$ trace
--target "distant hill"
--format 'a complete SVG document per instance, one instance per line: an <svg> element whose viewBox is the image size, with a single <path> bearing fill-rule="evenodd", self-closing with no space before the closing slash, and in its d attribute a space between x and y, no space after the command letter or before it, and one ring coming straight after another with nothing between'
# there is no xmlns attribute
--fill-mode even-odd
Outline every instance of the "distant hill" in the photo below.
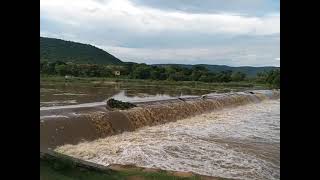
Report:
<svg viewBox="0 0 320 180"><path fill-rule="evenodd" d="M280 67L269 66L261 67L243 66L238 67L234 67L223 65L214 65L202 64L198 64L198 65L206 67L208 69L213 72L218 72L230 70L236 72L242 72L246 74L248 75L246 76L252 77L257 75L257 73L261 72L268 71L279 68ZM162 66L175 65L188 68L191 68L196 65L175 64L153 64L157 66Z"/></svg>
<svg viewBox="0 0 320 180"><path fill-rule="evenodd" d="M79 63L100 64L118 64L123 63L119 59L110 54L103 50L98 48L91 45L74 42L57 39L51 38L40 37L40 60L46 60L50 62L59 61Z"/></svg>
<svg viewBox="0 0 320 180"><path fill-rule="evenodd" d="M52 38L40 37L40 60L46 60L50 62L58 61L71 62L82 64L133 64L130 62L123 62L117 58L105 51L94 46L88 44L84 44L76 42L68 41L57 39ZM251 77L256 75L257 73L274 69L279 68L279 67L268 66L264 67L254 67L248 66L234 67L222 65L216 65L198 64L204 66L213 72L219 72L229 70L242 72L246 74ZM153 64L156 66L164 66L175 65L188 68L191 68L195 65L175 64Z"/></svg>

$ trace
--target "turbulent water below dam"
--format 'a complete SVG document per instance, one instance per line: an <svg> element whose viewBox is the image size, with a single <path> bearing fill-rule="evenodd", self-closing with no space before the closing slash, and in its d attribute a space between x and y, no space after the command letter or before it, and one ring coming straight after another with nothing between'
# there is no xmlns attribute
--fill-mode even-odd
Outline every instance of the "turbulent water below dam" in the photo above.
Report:
<svg viewBox="0 0 320 180"><path fill-rule="evenodd" d="M146 167L159 168L167 170L184 171L189 171L205 175L229 178L242 179L280 179L280 99L270 99L255 103L251 103L235 107L228 107L215 111L187 118L177 121L150 127L148 126L142 127L132 132L127 132L87 142L83 142L73 145L64 145L57 148L55 150L62 153L92 162L104 165L115 164L134 164L138 166Z"/></svg>

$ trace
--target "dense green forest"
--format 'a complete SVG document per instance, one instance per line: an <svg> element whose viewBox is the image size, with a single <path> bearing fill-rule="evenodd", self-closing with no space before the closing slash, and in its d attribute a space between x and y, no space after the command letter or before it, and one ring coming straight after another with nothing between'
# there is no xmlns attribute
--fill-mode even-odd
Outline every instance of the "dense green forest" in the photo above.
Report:
<svg viewBox="0 0 320 180"><path fill-rule="evenodd" d="M277 88L280 86L280 68L274 67L235 67L212 65L189 65L173 64L151 65L128 62L123 62L106 52L100 49L90 45L56 39L40 37L40 74L45 75L71 76L82 77L118 77L132 79L146 79L157 80L180 81L222 82L233 82L248 81L268 84L269 86ZM116 71L120 72L119 76L114 74Z"/></svg>
<svg viewBox="0 0 320 180"><path fill-rule="evenodd" d="M88 64L78 64L71 62L66 63L61 61L52 62L44 61L40 61L40 74L53 75L65 76L88 77L117 77L133 79L146 79L157 80L180 81L190 81L213 82L232 82L249 81L253 81L261 83L265 83L273 87L278 88L280 85L280 69L277 69L260 73L256 77L252 78L253 77L248 78L245 73L236 71L235 72L228 70L229 71L213 72L209 71L206 67L202 66L194 66L191 68L185 68L177 65L167 66L162 67L143 64L131 63L124 63L120 65L110 65ZM116 70L120 72L120 76L115 74Z"/></svg>
<svg viewBox="0 0 320 180"><path fill-rule="evenodd" d="M267 84L271 87L276 88L280 88L280 69L274 69L276 70L267 71L260 73L259 72L256 78L256 81L259 82Z"/></svg>
<svg viewBox="0 0 320 180"><path fill-rule="evenodd" d="M49 62L61 61L66 62L72 62L80 64L102 64L106 65L113 64L123 64L123 62L105 51L91 45L83 44L75 42L61 40L59 39L48 38L40 37L40 60L45 60ZM278 69L278 67L255 67L247 66L237 67L233 67L221 65L214 65L200 64L200 66L206 67L209 71L214 72L230 71L237 72L241 72L245 74L249 77L253 77L262 72L271 70ZM174 66L178 66L191 69L194 65L175 64ZM167 64L157 64L153 65L162 67L169 66L173 66Z"/></svg>
<svg viewBox="0 0 320 180"><path fill-rule="evenodd" d="M202 64L198 64L198 65L206 67L209 71L216 72L227 71L240 72L244 73L249 77L253 77L260 73L262 73L266 71L270 71L272 70L279 69L279 67L269 66L260 67L242 66L238 67L234 67L223 65L214 65ZM179 64L175 64L175 65L187 68L192 68L193 66L194 65ZM160 66L163 67L173 65L171 64L156 64L156 66Z"/></svg>
<svg viewBox="0 0 320 180"><path fill-rule="evenodd" d="M72 62L86 64L118 64L123 63L119 59L101 49L98 48L91 45L84 44L68 41L57 39L40 37L40 60L45 60L51 62L59 61L68 62Z"/></svg>

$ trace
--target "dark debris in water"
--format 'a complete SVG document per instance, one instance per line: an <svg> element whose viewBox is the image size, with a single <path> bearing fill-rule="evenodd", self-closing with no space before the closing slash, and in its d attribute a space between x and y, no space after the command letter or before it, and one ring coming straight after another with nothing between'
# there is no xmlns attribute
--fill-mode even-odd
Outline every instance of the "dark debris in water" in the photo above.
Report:
<svg viewBox="0 0 320 180"><path fill-rule="evenodd" d="M124 110L132 108L137 106L136 105L128 102L124 102L116 100L112 98L108 100L107 103L107 107L105 108L113 110L114 109L119 109Z"/></svg>

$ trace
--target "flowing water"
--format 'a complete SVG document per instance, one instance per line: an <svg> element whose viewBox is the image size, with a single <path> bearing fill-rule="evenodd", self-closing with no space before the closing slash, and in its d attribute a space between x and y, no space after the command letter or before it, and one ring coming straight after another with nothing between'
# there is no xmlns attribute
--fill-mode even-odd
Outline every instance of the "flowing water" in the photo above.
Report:
<svg viewBox="0 0 320 180"><path fill-rule="evenodd" d="M88 142L83 142L76 145L66 145L58 147L56 150L63 153L86 160L104 165L115 164L134 164L138 166L158 168L169 170L184 171L190 171L205 175L241 179L279 179L280 171L280 99L276 100L265 100L259 103L252 103L236 107L224 109L192 117L177 121L150 127L144 127L132 132L124 132L120 134Z"/></svg>
<svg viewBox="0 0 320 180"><path fill-rule="evenodd" d="M168 99L185 95L198 95L205 94L211 92L210 90L192 89L175 88L156 86L149 86L142 84L129 84L131 83L124 84L116 83L112 84L108 84L101 86L93 86L92 84L88 84L48 83L42 83L40 89L40 107L47 107L58 106L73 105L96 102L102 102L111 97L119 100L128 101L139 101L148 99L148 98L153 100Z"/></svg>
<svg viewBox="0 0 320 180"><path fill-rule="evenodd" d="M200 88L193 88L181 86L176 86L174 87L166 85L149 85L145 83L132 83L128 82L124 83L109 82L105 84L99 85L87 83L70 83L40 82L40 107L45 107L60 106L71 105L84 104L96 102L102 102L111 97L120 100L125 101L136 102L150 100L157 100L170 99L183 96L197 96L213 92L219 92L238 91L246 89L251 89L253 88L237 87L225 87L208 88L204 89Z"/></svg>

